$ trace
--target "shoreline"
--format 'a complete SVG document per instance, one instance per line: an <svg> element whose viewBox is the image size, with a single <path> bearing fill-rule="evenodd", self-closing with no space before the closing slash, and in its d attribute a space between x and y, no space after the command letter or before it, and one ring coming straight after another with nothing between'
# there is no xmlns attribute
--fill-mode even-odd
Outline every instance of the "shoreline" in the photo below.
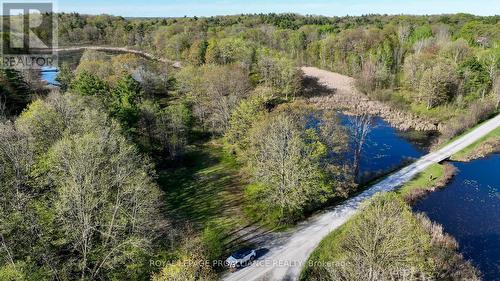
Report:
<svg viewBox="0 0 500 281"><path fill-rule="evenodd" d="M316 93L310 96L307 101L321 109L328 109L343 110L347 114L357 115L361 113L366 113L379 116L385 120L394 127L403 131L412 129L418 131L439 131L440 124L423 119L410 112L392 108L388 105L382 102L370 99L370 98L357 90L354 83L355 79L351 77L313 67L301 67L304 74L305 80L311 80L304 83L317 83L317 85L305 85L315 88L308 91L315 91L320 93Z"/></svg>
<svg viewBox="0 0 500 281"><path fill-rule="evenodd" d="M451 162L446 162L442 164L435 164L438 166L432 166L427 169L414 179L401 187L399 191L405 202L411 206L420 200L424 199L427 195L437 190L445 187L454 177L457 174L458 170ZM439 168L437 172L442 174L437 176L435 175L436 171L431 171L437 169L435 168Z"/></svg>
<svg viewBox="0 0 500 281"><path fill-rule="evenodd" d="M492 137L478 141L473 148L458 159L453 159L449 162L445 162L437 165L442 168L442 174L438 177L433 178L430 185L419 187L417 184L411 187L412 183L418 182L426 179L430 172L432 178L432 166L424 171L413 180L405 185L398 191L405 201L412 209L413 215L418 218L421 224L425 226L429 233L438 232L442 238L437 242L450 249L454 250L451 258L465 266L469 266L475 269L479 276L482 276L482 272L471 261L464 258L463 254L460 250L457 240L453 235L445 231L443 225L439 222L430 219L425 212L420 212L413 209L413 207L418 201L423 200L431 193L435 191L446 187L450 182L459 172L457 167L452 164L455 162L467 163L493 155L500 152L500 138L496 137ZM475 153L479 151L484 153Z"/></svg>

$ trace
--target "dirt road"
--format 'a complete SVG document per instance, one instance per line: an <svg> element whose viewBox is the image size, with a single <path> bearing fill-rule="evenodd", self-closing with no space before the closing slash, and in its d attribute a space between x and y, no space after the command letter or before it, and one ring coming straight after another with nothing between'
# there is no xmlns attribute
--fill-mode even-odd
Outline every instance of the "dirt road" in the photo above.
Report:
<svg viewBox="0 0 500 281"><path fill-rule="evenodd" d="M265 246L267 253L260 257L250 266L224 276L223 280L233 281L270 280L297 280L302 269L309 256L323 238L348 220L358 209L362 202L371 198L378 192L384 192L391 191L405 183L424 170L430 165L448 158L490 132L500 126L500 114L486 122L472 131L440 149L424 156L414 163L394 173L360 194L333 208L315 216L298 226L290 236L280 243L270 240Z"/></svg>
<svg viewBox="0 0 500 281"><path fill-rule="evenodd" d="M67 47L57 48L50 51L59 52L64 52L81 51L86 50L107 51L116 52L129 53L136 54L152 60L155 60L169 64L171 64L173 67L180 68L182 64L178 61L169 60L164 58L158 57L152 54L143 51L131 49L123 47L96 46L76 46L74 47Z"/></svg>

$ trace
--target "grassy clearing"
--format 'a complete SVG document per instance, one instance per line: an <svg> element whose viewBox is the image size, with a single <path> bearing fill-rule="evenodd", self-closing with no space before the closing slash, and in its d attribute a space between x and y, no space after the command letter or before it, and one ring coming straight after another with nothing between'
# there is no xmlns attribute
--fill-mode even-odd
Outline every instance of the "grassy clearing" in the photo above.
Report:
<svg viewBox="0 0 500 281"><path fill-rule="evenodd" d="M172 170L161 172L159 178L160 184L166 194L165 199L167 208L171 216L177 220L194 223L195 227L202 228L209 222L217 221L218 224L222 224L229 229L245 224L245 220L241 208L243 181L235 162L225 157L221 147L216 141L205 144L193 147L187 154L181 167L177 167Z"/></svg>
<svg viewBox="0 0 500 281"><path fill-rule="evenodd" d="M475 142L455 154L451 157L452 160L461 161L475 156L474 154L478 153L481 145L488 141L493 141L493 139L498 139L500 142L500 127L494 130L481 138Z"/></svg>
<svg viewBox="0 0 500 281"><path fill-rule="evenodd" d="M421 116L432 120L436 120L439 122L445 122L461 114L464 114L464 110L455 106L447 105L439 106L429 109L428 109L426 105L422 104L412 104L410 108L411 111L419 116Z"/></svg>
<svg viewBox="0 0 500 281"><path fill-rule="evenodd" d="M427 189L427 187L435 186L442 178L444 175L445 167L441 164L435 163L430 166L425 170L419 174L412 180L403 185L397 192L399 194L404 198L406 196L410 194L413 190L418 189Z"/></svg>

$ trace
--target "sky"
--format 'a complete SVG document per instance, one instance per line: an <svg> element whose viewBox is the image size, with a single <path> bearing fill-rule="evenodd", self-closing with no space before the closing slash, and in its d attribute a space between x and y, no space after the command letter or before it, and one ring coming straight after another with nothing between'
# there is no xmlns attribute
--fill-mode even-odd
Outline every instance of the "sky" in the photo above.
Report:
<svg viewBox="0 0 500 281"><path fill-rule="evenodd" d="M284 1L280 0L273 1L255 0L215 1L200 0L196 1L191 0L86 0L56 0L59 12L78 12L84 14L108 14L129 17L170 17L193 16L230 15L245 13L267 13L274 12L278 13L287 12L302 14L333 16L358 15L373 13L384 14L434 14L463 12L479 15L500 15L500 0L393 0L303 0L299 1L295 0Z"/></svg>

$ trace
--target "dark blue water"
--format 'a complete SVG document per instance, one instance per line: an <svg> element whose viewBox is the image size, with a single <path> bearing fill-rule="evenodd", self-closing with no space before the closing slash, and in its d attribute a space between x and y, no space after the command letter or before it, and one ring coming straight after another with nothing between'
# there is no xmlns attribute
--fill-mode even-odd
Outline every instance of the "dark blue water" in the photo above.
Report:
<svg viewBox="0 0 500 281"><path fill-rule="evenodd" d="M59 84L56 80L56 78L59 72L57 68L42 68L42 69L40 72L41 80L46 82L50 85L58 86Z"/></svg>
<svg viewBox="0 0 500 281"><path fill-rule="evenodd" d="M430 219L443 225L445 231L455 237L459 244L459 249L466 259L471 261L484 275L484 280L500 280L500 153L466 163L452 163L460 170L446 188L434 192L414 206L414 210L426 212Z"/></svg>
<svg viewBox="0 0 500 281"><path fill-rule="evenodd" d="M374 117L373 125L371 130L368 134L365 143L362 148L360 163L360 171L359 176L360 182L365 182L370 180L377 176L388 172L416 159L425 154L424 150L409 140L402 136L400 131L392 127L380 117ZM342 126L350 126L350 120L355 117L340 114L341 122ZM352 158L351 152L346 155L346 158Z"/></svg>

